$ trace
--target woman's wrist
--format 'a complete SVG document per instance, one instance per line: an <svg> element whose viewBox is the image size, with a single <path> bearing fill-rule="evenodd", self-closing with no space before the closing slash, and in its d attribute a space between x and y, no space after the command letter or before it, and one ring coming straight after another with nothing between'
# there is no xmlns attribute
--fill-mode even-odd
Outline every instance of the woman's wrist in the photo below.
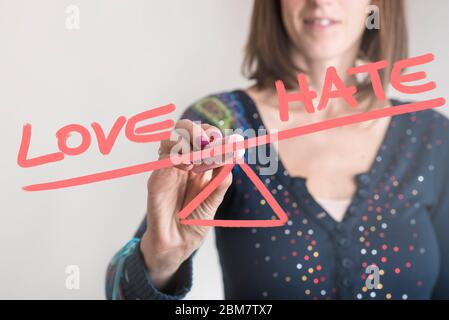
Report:
<svg viewBox="0 0 449 320"><path fill-rule="evenodd" d="M152 252L148 247L149 242L147 238L148 236L145 231L140 244L140 249L142 253L147 271L149 276L149 280L156 289L161 290L166 286L177 271L182 263L174 263L173 260L179 260L177 259L168 259L172 261L167 263L167 259L162 258L156 253ZM172 254L178 256L174 253Z"/></svg>

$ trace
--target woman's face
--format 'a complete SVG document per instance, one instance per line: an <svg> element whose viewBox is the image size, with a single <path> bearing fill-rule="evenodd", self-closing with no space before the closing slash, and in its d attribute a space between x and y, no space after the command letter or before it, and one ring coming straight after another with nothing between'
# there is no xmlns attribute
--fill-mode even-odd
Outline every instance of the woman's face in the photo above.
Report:
<svg viewBox="0 0 449 320"><path fill-rule="evenodd" d="M358 52L360 43L365 27L368 13L367 8L371 4L371 0L281 0L282 12L284 25L297 53L309 60L317 60L337 58L342 55L351 52Z"/></svg>

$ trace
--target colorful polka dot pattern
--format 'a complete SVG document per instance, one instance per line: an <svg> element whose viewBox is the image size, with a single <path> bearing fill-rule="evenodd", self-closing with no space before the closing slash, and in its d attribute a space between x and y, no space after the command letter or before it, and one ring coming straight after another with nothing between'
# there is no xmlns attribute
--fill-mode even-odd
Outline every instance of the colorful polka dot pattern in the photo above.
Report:
<svg viewBox="0 0 449 320"><path fill-rule="evenodd" d="M290 217L286 226L279 228L258 228L234 230L225 228L217 229L217 243L225 276L225 289L229 298L306 299L423 299L430 298L439 278L439 262L442 258L438 248L449 241L446 234L437 234L432 219L432 214L445 214L449 220L449 212L433 212L430 207L437 201L436 197L443 191L449 196L447 186L436 186L436 167L441 166L435 158L435 154L447 154L442 147L449 137L448 119L433 111L417 113L394 117L370 171L357 176L358 189L342 223L337 223L322 209L309 193L303 178L290 177L280 161L278 173L271 176L261 176L262 180ZM217 214L221 218L260 219L275 218L270 207L244 175L237 173L228 201ZM244 105L249 126L260 128L263 124L252 101L243 91L233 92L234 98ZM255 164L253 169L260 172L261 165ZM449 283L445 285L446 293L449 289Z"/></svg>

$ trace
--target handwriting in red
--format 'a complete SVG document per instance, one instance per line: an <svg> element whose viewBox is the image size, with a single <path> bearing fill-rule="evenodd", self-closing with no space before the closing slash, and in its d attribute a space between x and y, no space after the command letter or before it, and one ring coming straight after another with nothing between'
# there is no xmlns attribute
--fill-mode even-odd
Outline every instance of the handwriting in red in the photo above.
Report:
<svg viewBox="0 0 449 320"><path fill-rule="evenodd" d="M262 182L248 165L238 162L225 165L224 169L178 214L183 224L234 227L267 227L284 225L288 219L286 214ZM281 131L274 135L255 137L233 143L229 146L220 146L200 151L196 151L170 158L145 163L56 181L47 182L26 186L22 189L29 191L40 191L65 188L108 180L170 167L182 161L204 159L223 154L224 150L240 150L350 124L444 106L445 98L440 97L434 99L355 114L308 125ZM255 185L277 216L279 220L188 220L187 218L196 207L213 191L232 169L233 165L239 165ZM124 127L127 139L134 143L144 143L155 142L170 138L170 132L174 125L172 119L149 124L140 124L150 119L175 111L175 106L170 104L165 106L148 110L127 119L123 116L118 117L109 133L105 133L101 125L95 122L91 125L100 153L106 155L110 153L120 132ZM318 95L310 89L304 74L297 75L299 91L295 93L287 93L282 80L276 81L275 85L278 93L280 118L283 122L288 120L288 106L290 102L302 102L307 112L311 113L325 109L330 99L343 98L350 107L356 108L358 103L354 96L358 90L354 87L347 87L338 75L334 67L327 69L322 95L316 109L312 101ZM27 158L31 140L32 128L31 124L24 124L22 138L17 160L18 165L24 168L33 167L63 160L65 156L79 156L90 148L92 143L92 135L90 130L79 124L70 124L58 130L56 136L58 151L33 158ZM403 75L404 68L419 66L434 61L434 54L427 54L396 62L391 73L391 85L401 93L412 94L428 92L436 88L436 83L432 82L416 85L407 85L407 83L426 79L426 73L422 71ZM350 75L368 72L376 99L387 100L378 72L388 66L388 61L380 61L352 68L346 72ZM83 139L78 147L68 147L67 138L73 133L78 133Z"/></svg>

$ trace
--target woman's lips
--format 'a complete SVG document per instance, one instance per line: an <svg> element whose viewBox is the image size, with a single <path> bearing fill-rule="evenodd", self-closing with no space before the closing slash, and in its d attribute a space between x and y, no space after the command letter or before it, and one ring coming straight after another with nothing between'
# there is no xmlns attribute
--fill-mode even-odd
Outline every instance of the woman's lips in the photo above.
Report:
<svg viewBox="0 0 449 320"><path fill-rule="evenodd" d="M308 18L304 19L304 22L306 26L313 29L320 30L326 29L336 25L340 23L339 21L330 18L322 17L317 17L315 18Z"/></svg>

